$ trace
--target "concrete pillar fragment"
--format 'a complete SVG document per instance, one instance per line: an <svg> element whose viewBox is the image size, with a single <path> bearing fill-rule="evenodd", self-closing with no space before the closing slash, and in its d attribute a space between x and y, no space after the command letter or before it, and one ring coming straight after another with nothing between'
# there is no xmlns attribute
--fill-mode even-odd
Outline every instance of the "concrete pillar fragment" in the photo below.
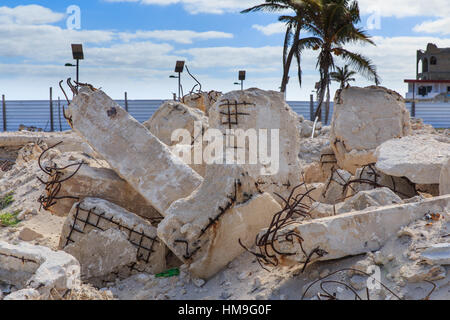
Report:
<svg viewBox="0 0 450 320"><path fill-rule="evenodd" d="M168 207L176 200L190 195L202 182L202 178L188 166L170 152L169 148L151 133L146 128L130 115L101 90L96 90L87 86L83 86L68 108L68 116L72 121L74 130L84 138L94 150L100 154L111 166L115 171L144 197L156 209L163 215Z"/></svg>

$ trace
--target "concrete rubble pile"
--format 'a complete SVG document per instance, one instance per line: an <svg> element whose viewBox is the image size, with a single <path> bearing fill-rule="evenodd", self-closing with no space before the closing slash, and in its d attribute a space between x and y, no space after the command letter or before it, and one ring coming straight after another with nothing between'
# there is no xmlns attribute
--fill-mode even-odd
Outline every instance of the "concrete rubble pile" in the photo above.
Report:
<svg viewBox="0 0 450 320"><path fill-rule="evenodd" d="M337 92L331 125L316 124L294 113L279 92L251 89L223 94L215 91L188 94L181 101L165 101L147 122L141 124L103 92L88 85L81 85L65 114L73 130L69 133L21 132L15 135L8 133L0 141L0 158L12 164L0 176L0 199L33 197L36 203L0 200L0 224L11 224L10 231L0 229L0 299L62 299L87 290L87 296L130 298L158 299L196 297L214 286L222 288L218 298L238 298L228 274L239 269L238 284L255 279L251 291L238 297L251 298L262 297L261 280L266 279L266 286L288 289L292 274L307 274L302 294L312 280L326 279L331 272L322 271L324 265L353 267L346 280L358 291L366 290L363 274L372 264L382 268L383 280L408 295L409 284L445 280L450 262L450 138L443 132L426 125L419 119L411 120L403 98L395 92L382 87L349 87ZM36 219L48 212L58 228L49 236ZM260 266L272 271L270 281L252 268ZM178 270L178 280L160 279L168 271ZM173 140L179 128L188 134L188 140ZM21 211L11 221L2 220L2 214ZM444 285L436 290L439 294L447 289ZM253 137L259 144L255 147L251 143ZM96 289L86 289L86 284L93 285ZM249 268L240 270L240 262ZM256 153L258 162L251 160ZM337 297L344 296L338 289Z"/></svg>

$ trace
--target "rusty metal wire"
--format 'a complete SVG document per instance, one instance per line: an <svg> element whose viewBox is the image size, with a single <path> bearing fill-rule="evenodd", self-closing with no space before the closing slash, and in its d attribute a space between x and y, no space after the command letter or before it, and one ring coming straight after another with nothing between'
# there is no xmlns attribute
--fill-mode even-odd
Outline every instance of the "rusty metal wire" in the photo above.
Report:
<svg viewBox="0 0 450 320"><path fill-rule="evenodd" d="M346 283L342 281L332 280L326 280L340 273L347 272L359 273L359 274L367 277L372 279L377 282L380 286L391 294L399 300L403 300L400 296L380 281L376 279L373 275L357 269L351 268L344 268L334 272L311 283L306 289L302 295L301 300L303 300L308 292L314 285L319 284L319 286L322 291L317 293L316 295L320 301L322 297L328 300L338 300L336 293L330 293L325 287L325 285L330 284L337 284L343 286L352 292L355 300L365 300L358 294L358 290L354 288L351 284ZM426 280L424 281L430 284L434 286L433 287L426 297L420 300L428 300L436 288L436 284L430 281ZM370 300L369 288L366 286L365 290L366 292L366 300Z"/></svg>
<svg viewBox="0 0 450 320"><path fill-rule="evenodd" d="M44 150L41 154L38 159L38 164L41 170L49 177L48 181L44 181L44 180L38 177L37 178L41 183L45 185L46 194L39 197L38 201L41 205L41 207L47 210L56 204L57 200L66 199L72 199L79 200L79 197L67 196L58 196L59 193L62 187L62 183L67 181L77 174L84 162L70 164L62 168L57 167L55 163L53 166L48 166L44 167L42 164L42 159L45 154L50 150L56 147L62 143L62 141ZM65 170L71 167L77 167L74 172L67 177L63 178Z"/></svg>
<svg viewBox="0 0 450 320"><path fill-rule="evenodd" d="M239 116L248 116L251 114L247 113L239 112L238 107L239 106L252 106L256 105L254 103L240 102L236 101L232 102L226 98L225 103L224 103L218 106L221 107L225 107L227 108L226 112L221 111L220 114L228 116L227 117L227 121L223 122L222 120L222 125L228 125L230 130L231 128L232 130L232 125L237 125L239 124L238 119ZM230 110L234 107L234 111Z"/></svg>
<svg viewBox="0 0 450 320"><path fill-rule="evenodd" d="M362 167L361 173L359 178L353 179L346 182L343 186L343 194L347 194L346 193L349 187L354 190L351 186L356 183L361 184L367 184L372 186L376 188L380 188L384 187L388 188L395 193L401 196L405 197L410 198L410 196L398 190L395 182L394 177L391 176L392 187L378 183L378 179L380 176L374 167L374 164L369 164ZM362 176L366 170L370 170L369 175L373 176L373 180L362 178ZM417 190L415 184L410 181L410 180L406 178L401 178L406 182L412 186L412 187L418 196Z"/></svg>
<svg viewBox="0 0 450 320"><path fill-rule="evenodd" d="M364 184L369 185L375 188L381 188L385 187L389 189L400 196L410 198L411 196L404 193L398 190L394 179L391 175L392 186L384 185L379 183L377 179L381 177L380 176L375 169L373 164L369 164L362 167L362 171L358 178L350 179L346 182L335 166L331 170L331 175L324 190L322 194L325 198L326 193L327 193L332 182L336 183L342 187L342 197L336 201L340 202L344 201L352 196L357 193L353 186L355 184ZM366 170L370 170L369 174L373 176L373 180L365 178L362 178L362 176ZM411 185L417 196L418 194L415 185L406 178L402 178L406 182ZM350 196L345 196L349 189L354 192ZM341 180L340 182L335 176L336 173Z"/></svg>
<svg viewBox="0 0 450 320"><path fill-rule="evenodd" d="M13 167L15 163L15 162L8 160L3 160L5 161L0 161L0 169L2 172L6 172L11 170Z"/></svg>
<svg viewBox="0 0 450 320"><path fill-rule="evenodd" d="M296 252L283 252L276 247L276 242L287 242L294 243L294 239L298 242L302 251L306 258L302 272L304 271L314 255L321 257L329 253L318 247L307 253L302 246L303 239L300 235L293 231L288 232L280 235L280 231L291 224L298 223L298 219L310 217L310 207L302 202L305 199L315 200L310 197L310 193L316 189L308 189L306 183L302 183L292 189L291 193L287 199L276 193L274 194L283 201L284 205L283 209L275 214L268 228L261 236L257 235L255 242L259 252L253 252L243 245L239 238L239 244L247 251L254 255L262 268L269 271L265 266L271 266L275 267L279 265L279 260L278 256L291 256L296 255ZM305 188L306 192L298 194L294 196L295 192L301 187Z"/></svg>
<svg viewBox="0 0 450 320"><path fill-rule="evenodd" d="M75 212L73 223L67 236L65 246L69 245L71 243L76 242L71 238L74 232L82 234L85 234L85 230L87 226L97 229L101 231L107 231L101 226L110 223L115 225L122 231L126 232L128 236L128 241L137 248L137 261L148 263L150 262L151 255L155 252L154 249L155 243L161 243L158 239L145 234L143 231L138 231L125 225L119 221L115 221L113 217L109 218L105 216L105 213L95 213L96 208L95 207L88 210L81 207L79 202L76 206L76 214ZM81 217L80 213L87 213L86 217ZM134 264L129 268L137 270ZM79 224L83 225L80 228Z"/></svg>

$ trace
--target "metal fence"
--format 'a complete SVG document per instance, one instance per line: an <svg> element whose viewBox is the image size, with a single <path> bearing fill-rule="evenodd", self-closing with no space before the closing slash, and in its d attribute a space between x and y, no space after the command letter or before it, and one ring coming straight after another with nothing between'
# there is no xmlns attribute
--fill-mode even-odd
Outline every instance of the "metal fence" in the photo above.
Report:
<svg viewBox="0 0 450 320"><path fill-rule="evenodd" d="M11 101L5 100L6 122L6 131L17 131L20 125L31 127L41 128L45 131L50 131L51 127L50 114L50 101ZM416 117L424 119L425 123L433 125L436 128L450 128L450 104L442 103L425 103L416 105ZM127 100L129 113L140 122L147 121L165 100ZM53 100L53 122L55 131L66 130L70 129L66 121L63 116L63 107L67 107L67 102L62 100L59 102ZM288 103L296 113L303 115L306 119L310 119L310 101L288 101ZM125 100L115 100L120 106L125 107ZM3 112L0 112L0 124L4 124L3 119ZM331 104L330 117L330 121L333 110L333 104ZM407 107L410 111L411 105L407 103Z"/></svg>

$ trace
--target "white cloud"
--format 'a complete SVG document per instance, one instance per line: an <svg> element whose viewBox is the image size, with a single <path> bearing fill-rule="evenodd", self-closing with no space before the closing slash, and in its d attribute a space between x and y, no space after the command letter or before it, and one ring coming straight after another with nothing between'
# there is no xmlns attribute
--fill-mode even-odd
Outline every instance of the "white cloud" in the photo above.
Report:
<svg viewBox="0 0 450 320"><path fill-rule="evenodd" d="M61 13L54 12L47 8L37 5L26 5L24 6L19 6L12 8L4 6L0 7L0 24L11 24L32 25L49 24L54 23L60 21L64 18L65 14Z"/></svg>
<svg viewBox="0 0 450 320"><path fill-rule="evenodd" d="M378 13L383 17L397 17L397 18L425 16L442 17L450 15L450 7L448 4L448 0L429 0L425 1L411 0L380 0L376 1L372 0L358 0L358 1L362 14Z"/></svg>
<svg viewBox="0 0 450 320"><path fill-rule="evenodd" d="M449 35L450 33L450 18L445 18L432 21L426 21L420 24L415 26L412 30L419 33L434 33L444 35Z"/></svg>
<svg viewBox="0 0 450 320"><path fill-rule="evenodd" d="M261 67L279 66L281 60L282 48L281 46L267 46L263 47L221 47L199 48L195 48L177 51L180 54L193 56L190 60L190 65L200 68L219 68L248 67L256 66Z"/></svg>
<svg viewBox="0 0 450 320"><path fill-rule="evenodd" d="M139 40L148 39L153 39L160 40L171 41L184 44L190 44L197 40L225 39L229 39L233 38L233 34L222 32L212 31L202 32L198 32L187 30L156 30L152 31L137 31L133 33L118 33L121 40L127 41L141 39Z"/></svg>
<svg viewBox="0 0 450 320"><path fill-rule="evenodd" d="M251 27L261 32L265 35L269 36L275 34L285 33L286 31L286 27L285 23L281 22L275 22L277 23L273 23L266 25L265 26L256 24Z"/></svg>
<svg viewBox="0 0 450 320"><path fill-rule="evenodd" d="M262 0L103 0L109 2L139 2L146 5L159 5L163 6L175 4L182 4L186 11L192 14L206 13L213 14L222 14L228 12L236 12L253 6L262 3Z"/></svg>

